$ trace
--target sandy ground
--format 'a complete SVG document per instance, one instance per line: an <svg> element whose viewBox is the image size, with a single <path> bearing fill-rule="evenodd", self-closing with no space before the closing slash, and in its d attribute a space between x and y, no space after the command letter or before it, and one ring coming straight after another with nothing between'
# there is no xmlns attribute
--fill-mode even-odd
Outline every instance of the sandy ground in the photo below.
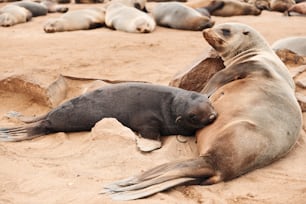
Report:
<svg viewBox="0 0 306 204"><path fill-rule="evenodd" d="M142 154L137 150L133 141L127 137L133 135L131 131L112 120L103 120L90 132L84 132L67 134L59 133L17 143L0 142L0 203L28 204L45 203L76 203L117 203L105 195L97 194L102 190L102 186L111 182L137 173L162 163L197 156L197 151L193 139L189 138L187 143L181 144L173 137L165 137L163 148L149 154ZM151 34L131 34L103 28L89 31L80 31L48 34L44 33L42 26L47 19L62 14L50 14L47 16L34 18L31 22L7 28L0 28L0 65L1 80L11 77L21 77L40 87L47 87L61 74L79 77L131 80L142 80L167 85L175 73L189 65L203 53L208 47L200 32L182 31L159 27ZM254 171L232 181L210 186L182 186L144 199L125 203L261 203L306 203L306 163L305 136L302 136L298 144L290 154L283 159L267 167ZM271 43L283 37L305 35L305 17L287 17L275 12L263 12L261 16L213 17L217 24L225 22L242 22L254 27ZM1 127L17 125L17 120L8 119L5 114L12 110L28 115L42 115L52 108L28 93L24 87L30 87L22 80L17 87L15 80L7 80L8 86L2 84L0 91L0 117ZM81 81L65 79L68 89L65 100L82 93L87 87L92 85L92 81ZM71 5L70 9L86 8L93 5Z"/></svg>

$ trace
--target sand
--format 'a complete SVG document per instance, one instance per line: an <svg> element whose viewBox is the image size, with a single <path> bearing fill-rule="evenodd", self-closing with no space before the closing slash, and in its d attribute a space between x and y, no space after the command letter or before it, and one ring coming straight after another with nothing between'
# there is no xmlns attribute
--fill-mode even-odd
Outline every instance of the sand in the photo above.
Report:
<svg viewBox="0 0 306 204"><path fill-rule="evenodd" d="M1 81L8 77L25 79L18 82L18 87L13 80L7 80L8 86L0 85L0 121L1 127L12 126L20 123L5 116L8 111L17 111L29 116L44 114L59 102L67 100L82 93L86 89L94 85L92 80L84 81L65 79L67 94L53 103L48 103L43 99L44 91L60 74L78 77L99 78L114 80L139 80L166 85L177 72L189 65L210 47L204 40L201 32L183 31L159 27L151 34L131 34L103 28L87 31L80 31L46 34L41 27L48 18L60 16L62 14L49 14L46 16L34 18L31 22L7 28L0 28ZM120 203L111 200L107 194L99 194L103 186L109 183L135 174L162 163L196 156L197 152L193 138L188 138L186 143L180 143L173 137L163 137L163 148L148 154L138 152L132 139L133 133L114 120L110 119L99 122L92 131L66 134L62 133L53 134L27 141L12 143L0 142L0 203L28 204L45 203L73 204ZM305 135L302 135L296 147L284 158L264 168L259 169L231 181L209 186L181 186L155 195L148 198L125 203L237 203L241 204L260 203L304 203L306 199L306 162ZM281 13L265 11L259 16L213 17L217 24L225 22L239 22L248 24L256 29L271 43L283 37L305 35L305 17L285 17ZM94 5L81 5L69 4L70 10L88 7ZM38 95L33 96L25 87L31 87L37 91Z"/></svg>

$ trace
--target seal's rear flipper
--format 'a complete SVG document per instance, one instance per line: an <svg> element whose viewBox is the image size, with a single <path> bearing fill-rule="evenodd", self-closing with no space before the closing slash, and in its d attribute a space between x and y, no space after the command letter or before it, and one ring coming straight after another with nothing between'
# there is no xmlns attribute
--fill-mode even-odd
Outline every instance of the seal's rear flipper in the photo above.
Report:
<svg viewBox="0 0 306 204"><path fill-rule="evenodd" d="M181 178L177 179L171 180L163 183L150 186L144 189L142 189L131 191L126 191L112 194L111 197L114 200L133 200L146 197L165 190L169 189L169 188L184 184L188 183L189 184L194 182L198 179L194 178Z"/></svg>
<svg viewBox="0 0 306 204"><path fill-rule="evenodd" d="M195 183L199 183L210 184L212 180L210 179L216 177L216 172L206 160L203 156L198 158L182 161L163 164L149 170L137 176L132 177L119 181L112 183L104 187L110 192L115 193L111 197L117 200L128 200L142 198L170 188L178 185L185 184L190 182ZM218 179L213 179L213 182L218 182Z"/></svg>
<svg viewBox="0 0 306 204"><path fill-rule="evenodd" d="M9 118L13 118L25 123L32 123L37 122L44 119L46 116L47 115L37 116L39 117L35 116L25 116L22 114L18 112L14 111L10 111L6 113L5 116Z"/></svg>
<svg viewBox="0 0 306 204"><path fill-rule="evenodd" d="M0 128L0 141L9 142L14 142L32 139L39 136L46 134L46 131L44 127L40 122L37 123L13 128Z"/></svg>

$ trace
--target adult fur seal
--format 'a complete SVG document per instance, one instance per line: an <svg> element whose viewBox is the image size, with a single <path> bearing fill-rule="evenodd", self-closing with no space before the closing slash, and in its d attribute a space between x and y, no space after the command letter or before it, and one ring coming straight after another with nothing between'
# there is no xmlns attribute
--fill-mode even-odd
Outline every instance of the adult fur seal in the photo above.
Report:
<svg viewBox="0 0 306 204"><path fill-rule="evenodd" d="M146 8L146 6L147 0L110 0L109 4L110 3L118 2L128 6L133 7L139 10L147 13L148 12Z"/></svg>
<svg viewBox="0 0 306 204"><path fill-rule="evenodd" d="M11 4L16 5L24 8L30 11L31 12L33 17L47 15L48 12L51 13L55 12L64 13L68 11L68 7L61 6L51 0L44 0L40 3L26 0L22 0Z"/></svg>
<svg viewBox="0 0 306 204"><path fill-rule="evenodd" d="M298 3L291 6L286 12L286 13L288 16L292 16L293 13L293 15L295 14L306 15L306 2L300 2L302 3Z"/></svg>
<svg viewBox="0 0 306 204"><path fill-rule="evenodd" d="M288 10L288 9L294 5L295 5L295 1L293 0L271 0L270 3L270 9L271 11L284 12Z"/></svg>
<svg viewBox="0 0 306 204"><path fill-rule="evenodd" d="M254 5L247 3L235 0L213 0L209 5L205 7L209 12L212 16L220 16L225 17L241 15L259 15L261 14L261 10L259 9Z"/></svg>
<svg viewBox="0 0 306 204"><path fill-rule="evenodd" d="M278 40L271 45L272 49L276 51L279 50L286 49L291 51L301 56L306 57L306 36L291 36L293 37L289 37Z"/></svg>
<svg viewBox="0 0 306 204"><path fill-rule="evenodd" d="M214 25L214 21L210 20L210 16L205 16L200 13L194 9L187 6L182 3L176 2L167 2L163 3L158 3L154 8L152 12L152 14L157 24L161 26L164 26L176 29L191 30L196 31L200 31L206 28L212 27Z"/></svg>
<svg viewBox="0 0 306 204"><path fill-rule="evenodd" d="M205 95L177 88L143 83L123 83L119 84L106 86L89 93L80 96L66 102L51 111L45 115L34 119L32 124L14 128L4 128L0 129L0 140L5 141L19 141L34 138L43 135L59 132L65 132L88 131L94 126L96 122L104 118L110 117L115 118L124 125L139 133L142 137L157 140L160 136L169 135L193 135L197 129L204 127L216 119L217 114Z"/></svg>
<svg viewBox="0 0 306 204"><path fill-rule="evenodd" d="M0 25L4 27L7 27L22 23L24 23L31 20L32 16L31 12L25 8L10 4L8 4L0 9Z"/></svg>
<svg viewBox="0 0 306 204"><path fill-rule="evenodd" d="M50 33L68 31L83 30L92 29L96 28L101 27L105 24L105 9L94 7L92 8L83 9L72 11L70 11L62 15L61 17L47 20L43 28L46 33Z"/></svg>
<svg viewBox="0 0 306 204"><path fill-rule="evenodd" d="M105 22L107 26L116 30L117 30L134 33L148 33L152 32L155 28L156 24L153 18L146 13L141 11L140 10L125 4L118 2L114 1L116 2L111 2L106 9Z"/></svg>
<svg viewBox="0 0 306 204"><path fill-rule="evenodd" d="M225 68L217 72L208 82L201 92L210 95L211 102L218 112L218 117L214 123L197 131L196 135L199 157L183 161L163 164L141 174L112 184L106 187L113 193L111 198L119 200L129 200L144 197L180 184L192 183L207 185L229 180L253 170L267 165L286 155L296 142L302 127L302 117L301 110L295 96L295 85L286 67L276 55L261 35L255 30L245 24L231 23L226 23L204 30L204 36L208 43L217 51L224 61Z"/></svg>

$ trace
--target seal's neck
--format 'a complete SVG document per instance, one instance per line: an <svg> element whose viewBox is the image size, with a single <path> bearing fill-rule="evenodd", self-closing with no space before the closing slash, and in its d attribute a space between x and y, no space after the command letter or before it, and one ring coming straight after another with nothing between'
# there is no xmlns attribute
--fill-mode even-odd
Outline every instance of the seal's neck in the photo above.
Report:
<svg viewBox="0 0 306 204"><path fill-rule="evenodd" d="M238 61L240 63L257 55L258 53L257 49L250 49L243 51L239 52L231 51L236 53L231 54L227 53L223 53L221 54L221 58L223 59L225 67L227 67L233 64L237 64Z"/></svg>

